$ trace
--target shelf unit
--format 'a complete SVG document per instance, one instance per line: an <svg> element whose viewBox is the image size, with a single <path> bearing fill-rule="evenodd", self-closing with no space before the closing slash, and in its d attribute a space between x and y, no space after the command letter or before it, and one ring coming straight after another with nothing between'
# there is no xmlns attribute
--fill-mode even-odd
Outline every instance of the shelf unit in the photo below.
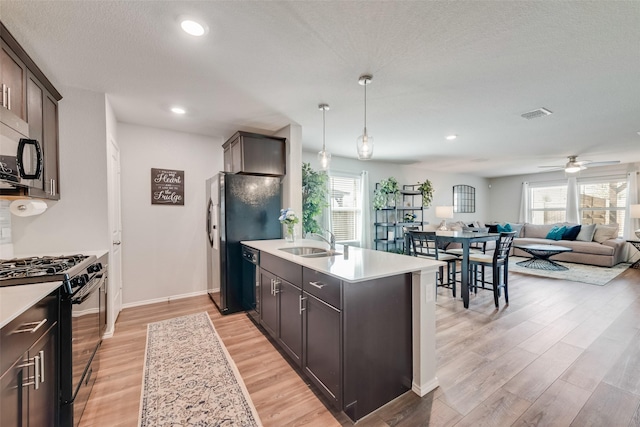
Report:
<svg viewBox="0 0 640 427"><path fill-rule="evenodd" d="M420 184L414 185L403 185L396 198L394 205L375 210L374 227L375 231L374 240L374 248L377 250L404 252L405 246L404 236L402 231L403 227L418 227L421 231L424 225L429 224L424 219L424 211L426 208L422 206L422 192L416 189ZM410 214L416 215L414 221L405 221L405 215Z"/></svg>

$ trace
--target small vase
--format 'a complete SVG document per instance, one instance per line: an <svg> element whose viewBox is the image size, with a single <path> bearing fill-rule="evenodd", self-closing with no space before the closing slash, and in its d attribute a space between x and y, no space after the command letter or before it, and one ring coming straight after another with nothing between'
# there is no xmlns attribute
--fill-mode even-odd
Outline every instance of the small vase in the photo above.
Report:
<svg viewBox="0 0 640 427"><path fill-rule="evenodd" d="M287 226L286 241L291 243L295 242L294 226Z"/></svg>
<svg viewBox="0 0 640 427"><path fill-rule="evenodd" d="M387 206L390 207L395 207L396 205L396 195L392 193L388 193L387 196Z"/></svg>

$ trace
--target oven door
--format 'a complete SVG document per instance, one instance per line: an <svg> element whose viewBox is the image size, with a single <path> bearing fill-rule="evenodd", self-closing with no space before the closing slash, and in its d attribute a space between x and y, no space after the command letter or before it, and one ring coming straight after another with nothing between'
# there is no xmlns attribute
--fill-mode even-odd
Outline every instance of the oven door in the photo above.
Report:
<svg viewBox="0 0 640 427"><path fill-rule="evenodd" d="M103 290L106 286L106 269L92 278L77 294L72 297L72 368L73 412L74 425L78 424L87 401L92 387L97 375L98 365L98 359L94 357L101 342L105 312Z"/></svg>

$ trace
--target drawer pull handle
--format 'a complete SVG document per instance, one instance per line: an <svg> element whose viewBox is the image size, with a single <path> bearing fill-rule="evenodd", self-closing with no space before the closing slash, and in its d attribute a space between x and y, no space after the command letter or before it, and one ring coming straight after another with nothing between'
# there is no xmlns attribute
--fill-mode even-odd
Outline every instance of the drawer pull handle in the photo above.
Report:
<svg viewBox="0 0 640 427"><path fill-rule="evenodd" d="M319 289L323 289L322 288L327 285L320 282L318 282L310 281L309 284Z"/></svg>
<svg viewBox="0 0 640 427"><path fill-rule="evenodd" d="M19 329L12 332L13 334L22 333L34 333L47 322L46 318L39 322L29 322L22 325L27 326L29 326L36 325L31 328Z"/></svg>
<svg viewBox="0 0 640 427"><path fill-rule="evenodd" d="M300 296L299 299L299 312L301 316L304 310L305 311L307 309L303 307L303 301L307 299L306 297Z"/></svg>

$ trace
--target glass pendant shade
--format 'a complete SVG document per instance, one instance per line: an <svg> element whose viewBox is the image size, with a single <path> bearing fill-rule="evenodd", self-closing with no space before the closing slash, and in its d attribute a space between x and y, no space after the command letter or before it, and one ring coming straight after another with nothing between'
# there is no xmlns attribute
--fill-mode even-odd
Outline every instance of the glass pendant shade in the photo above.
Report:
<svg viewBox="0 0 640 427"><path fill-rule="evenodd" d="M364 129L363 134L358 137L357 142L357 154L359 160L370 160L373 155L374 141L372 136L368 135L367 131L366 122L366 109L367 105L366 98L366 89L367 85L371 83L372 77L371 75L361 75L358 81L360 85L364 86Z"/></svg>
<svg viewBox="0 0 640 427"><path fill-rule="evenodd" d="M369 160L372 158L374 145L374 138L368 135L365 127L363 135L360 135L357 140L357 152L359 160Z"/></svg>
<svg viewBox="0 0 640 427"><path fill-rule="evenodd" d="M323 113L323 143L322 150L318 154L318 158L321 170L325 171L329 170L331 159L331 154L326 150L325 143L325 112L330 109L328 104L319 104L318 107Z"/></svg>

